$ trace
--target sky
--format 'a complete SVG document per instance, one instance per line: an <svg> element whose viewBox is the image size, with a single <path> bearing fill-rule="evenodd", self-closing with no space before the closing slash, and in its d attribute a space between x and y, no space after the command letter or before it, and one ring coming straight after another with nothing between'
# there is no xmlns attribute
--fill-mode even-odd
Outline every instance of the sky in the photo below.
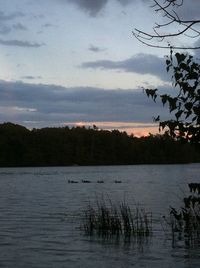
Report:
<svg viewBox="0 0 200 268"><path fill-rule="evenodd" d="M96 126L103 129L117 129L139 136L158 132L158 126L154 124L153 117L160 114L162 119L166 119L168 115L167 109L163 109L162 104L153 102L143 93L143 88L158 88L165 93L171 90L170 76L166 73L165 62L165 56L170 51L151 48L140 43L132 36L132 29L137 28L150 32L156 21L164 21L163 17L153 11L151 0L8 0L0 0L0 123L11 122L23 125L30 129L34 128L72 126ZM181 10L181 15L187 17L189 13L193 18L198 15L197 11L200 7L200 1L193 0ZM178 39L178 43L197 42L200 40L189 40L183 37Z"/></svg>

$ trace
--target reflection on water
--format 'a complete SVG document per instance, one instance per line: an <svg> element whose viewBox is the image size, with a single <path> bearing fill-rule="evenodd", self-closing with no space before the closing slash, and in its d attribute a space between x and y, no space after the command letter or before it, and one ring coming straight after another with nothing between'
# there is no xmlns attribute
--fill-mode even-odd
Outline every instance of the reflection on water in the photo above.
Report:
<svg viewBox="0 0 200 268"><path fill-rule="evenodd" d="M177 240L176 244L172 244L171 236L167 231L163 231L163 227L160 223L163 215L168 213L169 206L179 207L187 190L187 182L199 182L200 165L195 163L190 165L131 166L85 167L23 168L0 168L0 267L35 267L110 267L179 267L198 267L200 250L196 247L188 248L182 240ZM85 236L80 229L82 212L89 202L93 202L97 195L103 194L117 202L125 199L131 204L139 203L153 213L155 230L153 236L142 241L136 241L132 238L130 242L121 237L112 237L112 239L104 239L95 236L91 237ZM80 182L76 184L68 183L68 179ZM92 183L82 183L81 180L90 180ZM101 179L105 183L96 183ZM123 182L118 184L115 180Z"/></svg>

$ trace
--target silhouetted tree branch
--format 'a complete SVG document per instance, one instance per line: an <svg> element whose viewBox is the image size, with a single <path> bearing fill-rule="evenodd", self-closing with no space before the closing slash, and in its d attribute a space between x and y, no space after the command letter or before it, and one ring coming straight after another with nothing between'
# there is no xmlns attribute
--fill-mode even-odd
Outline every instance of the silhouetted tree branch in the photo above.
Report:
<svg viewBox="0 0 200 268"><path fill-rule="evenodd" d="M177 138L196 143L200 143L200 64L194 61L193 56L186 54L175 53L174 56L172 49L170 55L166 59L167 71L171 70L172 76L173 86L177 88L178 92L175 97L167 94L159 95L157 89L145 89L147 96L152 98L154 102L158 97L162 101L163 105L167 105L169 109L170 113L174 114L173 118L165 121L161 121L159 116L154 120L159 122L159 126L161 130L168 129L170 134L173 138Z"/></svg>
<svg viewBox="0 0 200 268"><path fill-rule="evenodd" d="M164 45L156 44L156 42L161 42L171 37L177 37L183 35L190 38L195 38L200 37L200 31L197 26L200 26L200 19L184 19L180 17L176 10L183 8L184 4L184 0L162 0L162 2L155 0L153 0L154 3L152 7L156 13L162 13L162 15L166 20L166 22L160 23L155 23L155 26L153 28L153 33L149 33L141 30L136 27L133 32L134 37L142 43L148 46L158 48L168 48L170 47L176 49L200 49L200 46L178 46L168 43L168 45ZM170 29L176 29L173 31ZM169 29L166 27L170 27Z"/></svg>

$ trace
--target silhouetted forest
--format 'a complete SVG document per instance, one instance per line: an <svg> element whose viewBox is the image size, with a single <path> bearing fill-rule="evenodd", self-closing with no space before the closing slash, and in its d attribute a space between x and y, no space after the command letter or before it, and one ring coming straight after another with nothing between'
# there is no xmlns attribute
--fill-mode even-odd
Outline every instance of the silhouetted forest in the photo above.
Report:
<svg viewBox="0 0 200 268"><path fill-rule="evenodd" d="M79 127L74 127L46 128L29 130L22 126L10 123L0 124L0 167L11 166L56 166L79 165L111 165L134 164L154 164L177 163L200 162L200 155L197 151L197 149L188 143L183 144L170 138L167 134L161 135L150 135L147 137L138 138L133 135L130 136L125 132L101 130L95 127L91 128Z"/></svg>

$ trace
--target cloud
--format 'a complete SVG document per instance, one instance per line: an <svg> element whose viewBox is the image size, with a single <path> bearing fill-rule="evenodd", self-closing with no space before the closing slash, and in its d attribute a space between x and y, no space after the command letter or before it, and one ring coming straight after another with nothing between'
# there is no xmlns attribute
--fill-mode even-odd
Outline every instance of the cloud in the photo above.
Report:
<svg viewBox="0 0 200 268"><path fill-rule="evenodd" d="M161 80L165 81L169 81L169 76L167 75L165 65L164 58L161 58L155 55L147 54L138 54L130 58L120 61L102 60L86 62L81 65L81 67L86 68L98 68L102 69L119 70L126 72L131 72L141 74L148 74L153 75L160 78Z"/></svg>
<svg viewBox="0 0 200 268"><path fill-rule="evenodd" d="M79 9L83 11L88 13L90 16L94 17L98 15L101 11L104 7L105 8L108 3L114 1L118 3L123 6L125 6L129 4L141 3L145 3L149 4L149 2L153 4L153 1L147 0L57 0L58 2L67 3L73 4L79 7ZM198 19L199 15L200 1L196 0L191 0L189 1L183 1L183 5L178 6L171 5L168 10L170 12L172 8L180 17L180 18L189 19ZM156 14L155 11L155 6L152 5L152 12ZM174 14L173 10L171 14ZM179 1L179 5L181 1L181 0ZM159 2L163 2L165 1L161 1Z"/></svg>
<svg viewBox="0 0 200 268"><path fill-rule="evenodd" d="M0 33L1 35L5 35L11 32L12 28L11 30L11 27L1 24L0 27Z"/></svg>
<svg viewBox="0 0 200 268"><path fill-rule="evenodd" d="M38 79L42 79L42 77L40 76L32 76L28 75L26 76L22 76L21 79L26 79L31 80Z"/></svg>
<svg viewBox="0 0 200 268"><path fill-rule="evenodd" d="M134 1L131 0L117 0L120 4L125 5L129 4L130 3Z"/></svg>
<svg viewBox="0 0 200 268"><path fill-rule="evenodd" d="M20 12L15 12L8 14L3 13L5 12L0 11L0 19L1 23L3 21L7 21L15 19L20 17L24 17L25 15L24 13Z"/></svg>
<svg viewBox="0 0 200 268"><path fill-rule="evenodd" d="M60 1L73 4L77 6L82 10L86 12L91 16L94 17L98 15L101 11L107 4L110 0L60 0ZM130 1L132 0L114 0L124 6L125 5L132 3L138 0ZM142 0L145 1L147 0Z"/></svg>
<svg viewBox="0 0 200 268"><path fill-rule="evenodd" d="M96 16L103 8L107 4L108 0L77 0L67 0L67 2L77 5L79 8L87 12L91 16Z"/></svg>
<svg viewBox="0 0 200 268"><path fill-rule="evenodd" d="M13 24L12 27L14 30L19 30L26 31L27 29L28 28L24 26L24 25L20 23L15 23L17 24Z"/></svg>
<svg viewBox="0 0 200 268"><path fill-rule="evenodd" d="M34 112L38 111L34 108L21 107L15 106L17 107L13 107L11 108L17 112Z"/></svg>
<svg viewBox="0 0 200 268"><path fill-rule="evenodd" d="M199 13L200 5L200 1L195 0L192 0L188 1L183 1L183 4L178 7L179 8L172 6L175 11L178 15L180 19L188 20L192 20L199 19Z"/></svg>
<svg viewBox="0 0 200 268"><path fill-rule="evenodd" d="M25 26L20 23L17 23L10 26L11 25L6 25L3 23L1 23L0 28L0 33L1 35L5 35L9 33L14 30L15 31L20 31L18 30L22 31L26 31L27 29Z"/></svg>
<svg viewBox="0 0 200 268"><path fill-rule="evenodd" d="M50 23L46 23L41 26L44 28L46 28L57 27L57 26Z"/></svg>
<svg viewBox="0 0 200 268"><path fill-rule="evenodd" d="M148 133L157 134L158 132L158 124L156 123L144 123L124 122L111 122L105 121L98 122L100 121L87 122L83 121L85 122L64 122L63 124L64 126L73 127L83 127L81 126L89 127L93 127L94 125L98 127L100 129L112 130L116 129L120 131L125 131L129 134L135 133L134 134L134 136L147 136L150 134Z"/></svg>
<svg viewBox="0 0 200 268"><path fill-rule="evenodd" d="M92 122L88 122L84 121L86 122L66 122L63 124L70 126L84 126L88 127L92 125L96 125L100 128L113 129L115 128L120 129L137 128L142 128L146 127L150 128L155 126L155 123L145 123L137 122L139 123L131 122L108 122L110 121L102 122L95 122L97 121Z"/></svg>
<svg viewBox="0 0 200 268"><path fill-rule="evenodd" d="M26 27L24 26L20 23L13 24L12 26L6 24L8 23L8 22L20 17L24 17L25 15L24 13L20 12L15 12L7 14L3 13L5 12L0 11L0 33L1 35L5 35L9 33L13 30L26 30Z"/></svg>
<svg viewBox="0 0 200 268"><path fill-rule="evenodd" d="M32 43L27 41L15 40L4 40L0 39L0 44L2 45L9 46L22 47L33 48L37 48L45 45L44 43L40 44L41 43Z"/></svg>
<svg viewBox="0 0 200 268"><path fill-rule="evenodd" d="M89 50L96 53L105 51L106 49L105 48L101 48L97 46L91 45L89 46Z"/></svg>
<svg viewBox="0 0 200 268"><path fill-rule="evenodd" d="M124 122L124 126L128 127L128 123L135 122L152 123L153 117L159 114L164 117L165 115L165 109L163 109L161 104L155 104L152 100L148 99L144 93L140 90L126 89L128 90L106 90L98 88L80 87L72 88L68 88L52 85L36 84L17 82L10 82L0 81L0 121L8 121L17 122L23 124L24 121L34 122L35 127L49 126L66 122Z"/></svg>

